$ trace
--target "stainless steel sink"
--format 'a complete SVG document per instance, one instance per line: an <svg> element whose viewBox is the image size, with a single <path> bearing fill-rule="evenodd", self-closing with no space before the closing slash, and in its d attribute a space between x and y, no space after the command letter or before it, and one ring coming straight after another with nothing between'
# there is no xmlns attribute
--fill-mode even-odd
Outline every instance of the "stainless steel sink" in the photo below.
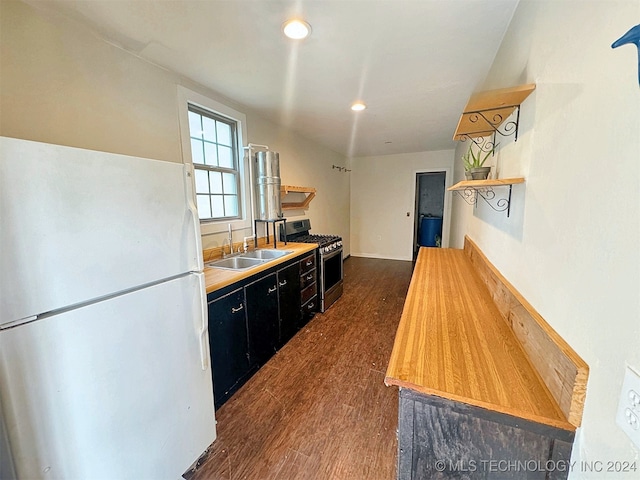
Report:
<svg viewBox="0 0 640 480"><path fill-rule="evenodd" d="M237 256L220 260L213 262L207 263L206 266L215 268L219 268L233 270L245 270L259 265L265 262L264 260L257 258L247 258L243 256Z"/></svg>
<svg viewBox="0 0 640 480"><path fill-rule="evenodd" d="M232 270L245 270L268 262L294 252L291 250L261 249L246 252L233 257L226 258L218 261L211 262L204 264L208 267L218 268Z"/></svg>
<svg viewBox="0 0 640 480"><path fill-rule="evenodd" d="M250 258L267 260L276 259L291 253L294 251L290 250L264 249L260 249L252 251L246 252L240 255L240 257L250 259Z"/></svg>

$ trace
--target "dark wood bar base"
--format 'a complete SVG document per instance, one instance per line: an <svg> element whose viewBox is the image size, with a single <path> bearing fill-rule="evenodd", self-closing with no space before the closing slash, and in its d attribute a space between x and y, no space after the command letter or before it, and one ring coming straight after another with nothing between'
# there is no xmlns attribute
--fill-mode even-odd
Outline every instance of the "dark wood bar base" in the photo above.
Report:
<svg viewBox="0 0 640 480"><path fill-rule="evenodd" d="M574 432L553 427L512 416L430 395L419 394L408 389L400 389L398 424L398 478L404 480L443 480L447 479L562 480L568 477Z"/></svg>

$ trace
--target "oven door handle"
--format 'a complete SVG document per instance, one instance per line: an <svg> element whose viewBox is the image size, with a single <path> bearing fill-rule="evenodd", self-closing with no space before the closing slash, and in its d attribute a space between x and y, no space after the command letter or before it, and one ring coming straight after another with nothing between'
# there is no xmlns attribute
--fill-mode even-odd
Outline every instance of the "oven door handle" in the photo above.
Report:
<svg viewBox="0 0 640 480"><path fill-rule="evenodd" d="M332 258L337 255L342 254L342 248L339 248L335 250L328 254L322 254L321 253L320 258L325 261Z"/></svg>

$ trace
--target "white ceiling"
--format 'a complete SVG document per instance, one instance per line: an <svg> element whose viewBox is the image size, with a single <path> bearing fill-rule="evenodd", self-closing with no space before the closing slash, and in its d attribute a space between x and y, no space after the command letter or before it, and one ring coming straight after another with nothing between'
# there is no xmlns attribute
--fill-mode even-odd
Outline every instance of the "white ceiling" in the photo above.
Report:
<svg viewBox="0 0 640 480"><path fill-rule="evenodd" d="M454 148L452 136L462 109L471 94L485 78L518 2L513 0L161 0L26 0L30 4L57 10L89 26L111 41L152 62L162 65L253 109L266 118L291 128L304 136L347 156L382 155ZM281 31L282 22L293 16L303 17L313 27L309 39L297 42L285 38ZM362 112L353 112L348 108L354 100L363 100L369 108Z"/></svg>

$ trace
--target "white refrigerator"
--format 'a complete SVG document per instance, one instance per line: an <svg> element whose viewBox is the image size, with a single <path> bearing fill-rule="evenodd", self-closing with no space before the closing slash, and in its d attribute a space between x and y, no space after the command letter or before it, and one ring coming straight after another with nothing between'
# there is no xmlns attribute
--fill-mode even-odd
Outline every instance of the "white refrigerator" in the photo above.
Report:
<svg viewBox="0 0 640 480"><path fill-rule="evenodd" d="M0 137L0 427L0 460L4 475L24 479L178 479L215 439L214 403L208 341L207 315L199 222L195 207L190 168L182 164Z"/></svg>

